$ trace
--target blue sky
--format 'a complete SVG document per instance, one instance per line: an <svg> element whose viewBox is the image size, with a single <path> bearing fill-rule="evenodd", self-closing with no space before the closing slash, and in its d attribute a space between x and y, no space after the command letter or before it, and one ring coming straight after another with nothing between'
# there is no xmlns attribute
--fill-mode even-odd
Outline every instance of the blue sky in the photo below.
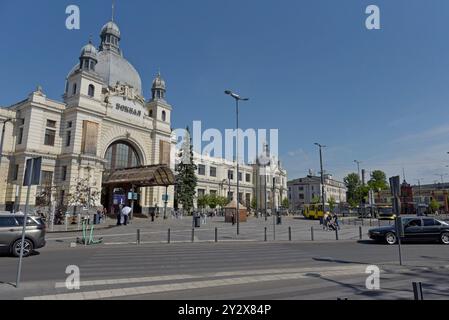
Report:
<svg viewBox="0 0 449 320"><path fill-rule="evenodd" d="M401 174L404 167L408 181L414 184L419 177L427 184L439 179L438 174L449 173L449 139L449 2L445 0L369 0L229 0L225 1L207 0L117 0L116 20L122 31L121 46L126 57L141 74L146 98L155 73L160 69L168 85L168 100L174 106L173 127L183 127L195 120L202 120L204 127L223 130L234 126L233 103L222 91L228 87L252 99L241 109L241 128L279 128L281 158L292 179L305 175L309 168L318 171L318 152L313 143L319 142L329 146L325 151L325 168L339 178L357 169L353 159L361 160L366 170L382 169L389 175ZM23 99L40 83L49 98L60 99L66 75L77 62L80 49L92 34L95 45L99 44L99 30L111 17L111 0L79 1L44 0L36 1L0 1L0 38L2 42L0 53L0 105L7 106ZM81 10L81 30L70 31L65 28L65 7L70 4L78 4ZM381 30L369 31L365 28L365 8L371 3L381 8Z"/></svg>

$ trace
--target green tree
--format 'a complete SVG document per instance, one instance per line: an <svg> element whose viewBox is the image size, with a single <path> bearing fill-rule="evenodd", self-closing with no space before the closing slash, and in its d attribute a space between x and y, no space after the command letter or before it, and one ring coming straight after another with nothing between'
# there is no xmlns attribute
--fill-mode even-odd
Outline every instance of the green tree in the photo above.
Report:
<svg viewBox="0 0 449 320"><path fill-rule="evenodd" d="M440 207L440 206L439 202L434 199L432 199L429 205L429 207L432 213L435 213Z"/></svg>
<svg viewBox="0 0 449 320"><path fill-rule="evenodd" d="M203 209L207 207L209 203L209 196L207 195L202 195L204 196L199 196L197 200L197 204L198 208L199 208Z"/></svg>
<svg viewBox="0 0 449 320"><path fill-rule="evenodd" d="M284 198L282 201L282 207L286 209L290 208L289 207L289 202L288 198Z"/></svg>
<svg viewBox="0 0 449 320"><path fill-rule="evenodd" d="M328 204L329 206L330 212L333 212L336 206L336 200L332 197L331 196L328 200Z"/></svg>
<svg viewBox="0 0 449 320"><path fill-rule="evenodd" d="M193 147L191 143L191 140L189 128L187 126L186 132L181 149L178 155L180 159L176 167L176 192L177 202L181 204L183 208L186 212L191 213L193 209L194 200L195 194L196 196L197 179L196 173L197 167L194 163L193 158Z"/></svg>
<svg viewBox="0 0 449 320"><path fill-rule="evenodd" d="M319 196L314 196L311 201L312 204L316 204L320 203L321 200Z"/></svg>
<svg viewBox="0 0 449 320"><path fill-rule="evenodd" d="M356 173L350 173L349 175L344 178L344 182L347 189L347 201L350 205L352 207L356 207L361 201L361 195L360 191L361 183L359 175Z"/></svg>
<svg viewBox="0 0 449 320"><path fill-rule="evenodd" d="M218 205L218 198L216 194L210 194L208 198L208 205L211 209L215 209Z"/></svg>
<svg viewBox="0 0 449 320"><path fill-rule="evenodd" d="M251 202L251 209L256 210L257 210L257 201L255 197L254 197Z"/></svg>
<svg viewBox="0 0 449 320"><path fill-rule="evenodd" d="M229 203L229 199L226 197L221 196L217 197L217 205L222 208L226 207Z"/></svg>
<svg viewBox="0 0 449 320"><path fill-rule="evenodd" d="M383 171L379 170L376 170L371 173L371 178L368 182L368 186L373 190L375 191L382 190L388 190L389 188L389 184L388 184L386 175Z"/></svg>

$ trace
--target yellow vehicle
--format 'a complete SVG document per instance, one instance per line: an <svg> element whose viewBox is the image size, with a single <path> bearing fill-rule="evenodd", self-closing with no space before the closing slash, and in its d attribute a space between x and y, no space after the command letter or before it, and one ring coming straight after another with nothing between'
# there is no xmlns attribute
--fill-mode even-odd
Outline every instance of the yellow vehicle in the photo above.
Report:
<svg viewBox="0 0 449 320"><path fill-rule="evenodd" d="M324 217L324 213L322 204L311 204L309 205L305 205L303 213L304 217L308 219L313 219L317 220Z"/></svg>
<svg viewBox="0 0 449 320"><path fill-rule="evenodd" d="M393 208L390 206L379 206L376 208L377 212L377 218L380 220L393 220L397 217L396 216L393 211Z"/></svg>

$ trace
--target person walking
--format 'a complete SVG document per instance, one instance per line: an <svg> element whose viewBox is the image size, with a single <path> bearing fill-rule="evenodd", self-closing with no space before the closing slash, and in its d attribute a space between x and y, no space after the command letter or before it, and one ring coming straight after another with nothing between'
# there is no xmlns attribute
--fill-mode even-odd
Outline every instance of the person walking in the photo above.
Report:
<svg viewBox="0 0 449 320"><path fill-rule="evenodd" d="M340 226L338 216L335 212L333 216L333 221L338 231L339 229L340 231Z"/></svg>
<svg viewBox="0 0 449 320"><path fill-rule="evenodd" d="M327 231L328 229L328 214L329 213L325 212L322 219L323 219L323 230Z"/></svg>
<svg viewBox="0 0 449 320"><path fill-rule="evenodd" d="M120 204L117 211L117 226L121 226L122 224L122 212L123 206L124 205Z"/></svg>
<svg viewBox="0 0 449 320"><path fill-rule="evenodd" d="M122 208L122 213L123 217L124 225L127 226L129 220L129 216L132 210L131 207L130 207L126 205L126 206Z"/></svg>

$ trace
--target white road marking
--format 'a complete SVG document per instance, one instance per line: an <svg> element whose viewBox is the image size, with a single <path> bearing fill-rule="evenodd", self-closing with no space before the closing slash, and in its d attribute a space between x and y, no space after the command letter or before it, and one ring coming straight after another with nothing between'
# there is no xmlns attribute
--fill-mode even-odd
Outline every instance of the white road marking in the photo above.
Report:
<svg viewBox="0 0 449 320"><path fill-rule="evenodd" d="M166 284L123 288L82 292L26 297L25 300L91 300L118 297L130 296L184 290L188 290L213 287L238 285L274 281L294 280L298 279L309 278L311 272L302 272L300 273L266 275L221 279L170 284ZM326 271L319 273L314 269L313 274L320 277L347 275L354 275L359 272L364 274L365 266L356 266L352 267L346 267L343 269L331 271Z"/></svg>

